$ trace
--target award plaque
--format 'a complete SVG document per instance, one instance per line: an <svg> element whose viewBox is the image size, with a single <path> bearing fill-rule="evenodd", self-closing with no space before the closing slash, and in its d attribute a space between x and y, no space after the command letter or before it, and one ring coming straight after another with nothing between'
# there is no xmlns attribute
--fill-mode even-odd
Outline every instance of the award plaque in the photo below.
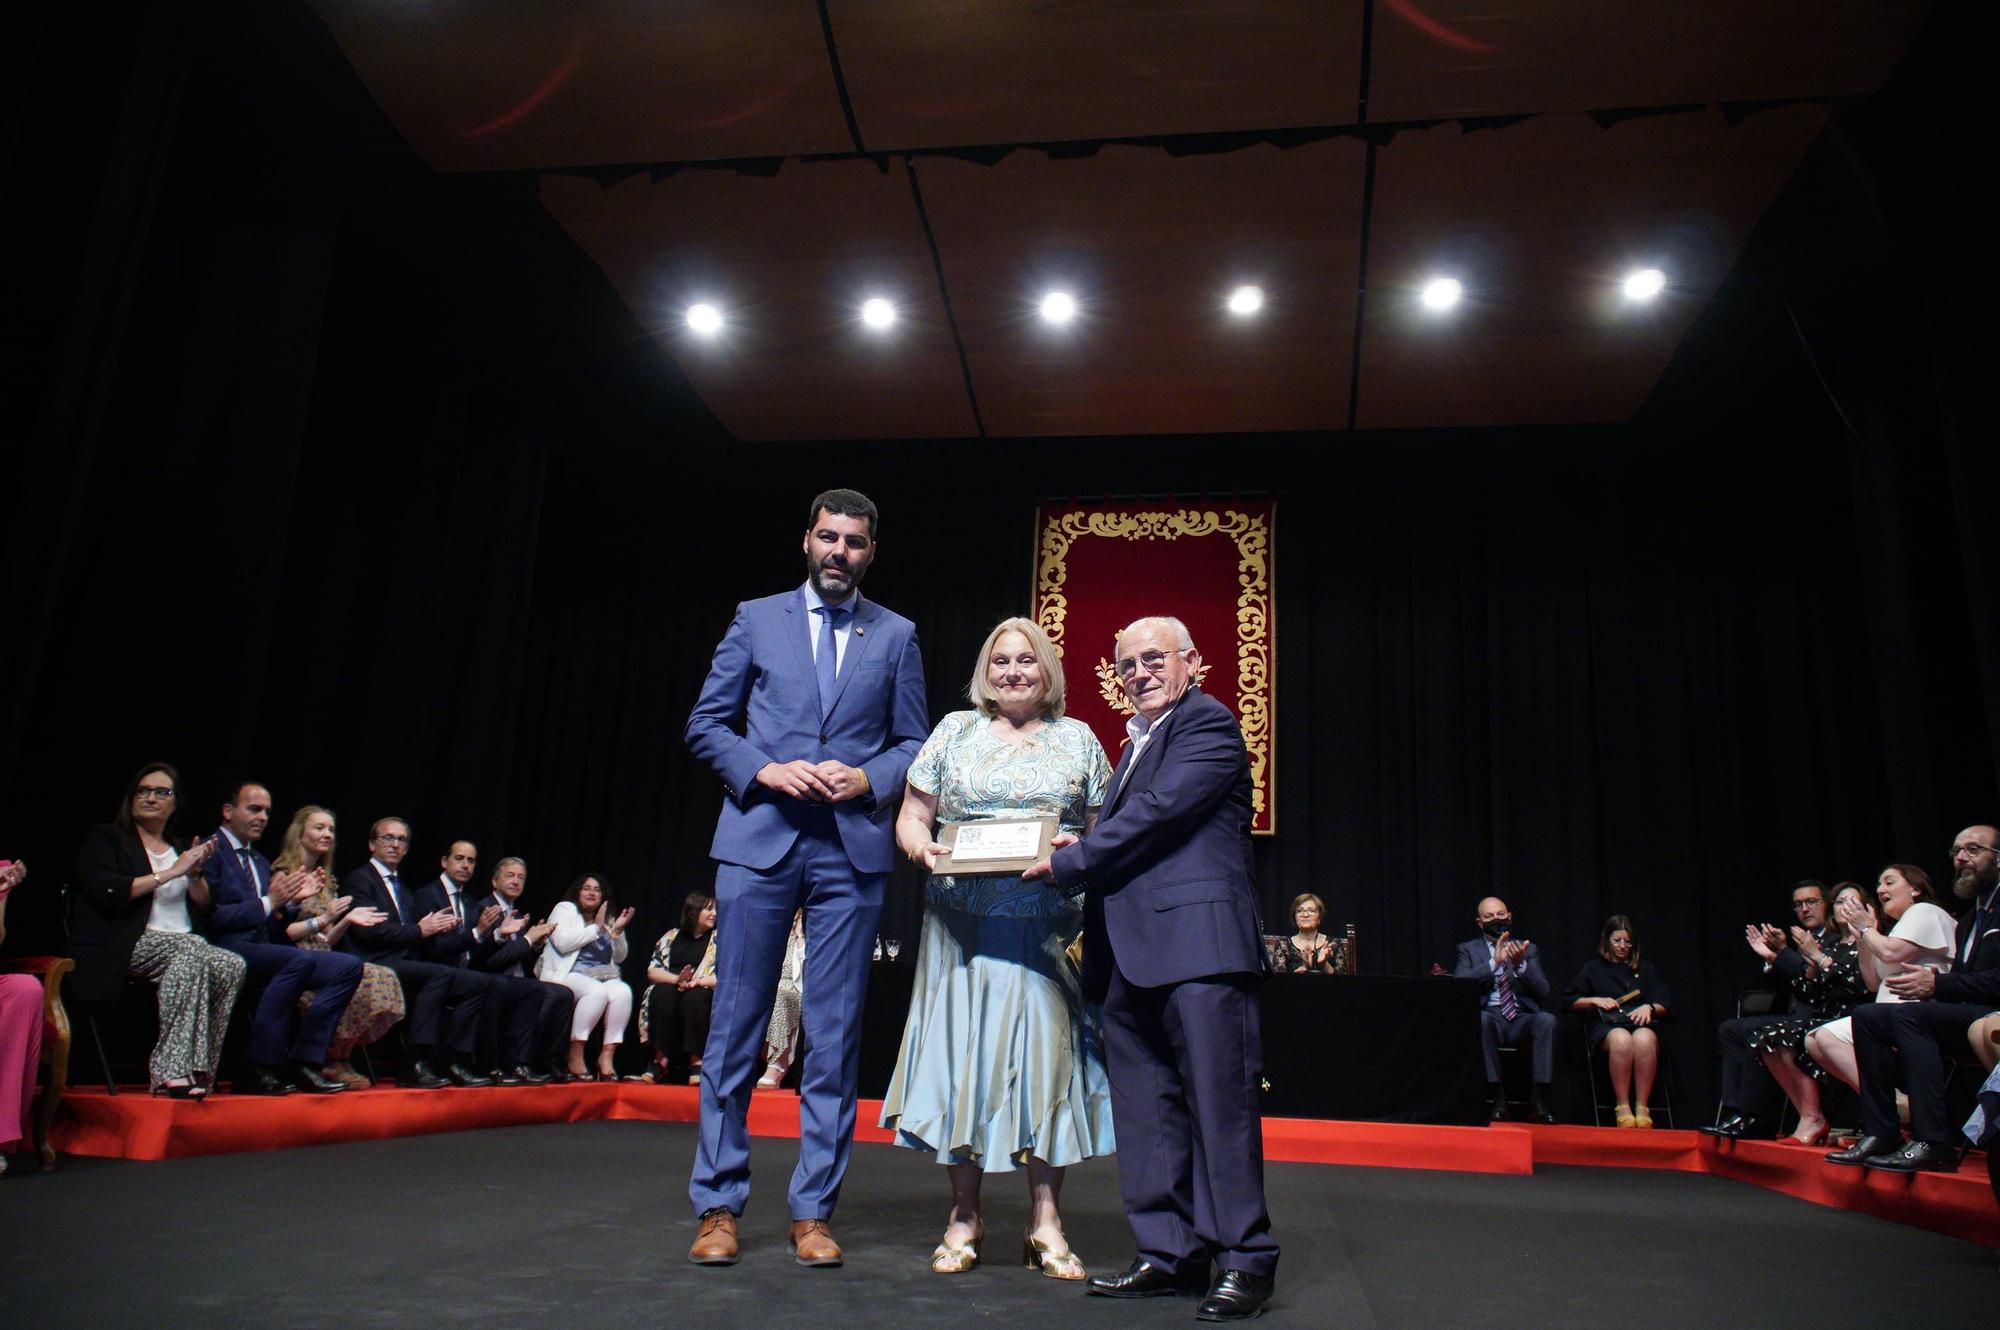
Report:
<svg viewBox="0 0 2000 1330"><path fill-rule="evenodd" d="M965 875L1022 872L1051 853L1051 843L1060 823L1055 816L1034 817L946 823L940 827L937 840L951 849L939 858L935 873Z"/></svg>

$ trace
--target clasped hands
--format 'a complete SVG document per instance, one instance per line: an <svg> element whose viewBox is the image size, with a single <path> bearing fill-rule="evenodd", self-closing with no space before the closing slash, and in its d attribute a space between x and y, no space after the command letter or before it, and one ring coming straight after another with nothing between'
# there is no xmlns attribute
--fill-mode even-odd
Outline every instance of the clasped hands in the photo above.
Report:
<svg viewBox="0 0 2000 1330"><path fill-rule="evenodd" d="M1502 933L1495 942L1494 962L1495 966L1517 966L1526 958L1530 943L1525 940L1511 940L1511 933Z"/></svg>
<svg viewBox="0 0 2000 1330"><path fill-rule="evenodd" d="M803 801L832 804L859 798L869 793L870 784L864 771L832 759L814 763L798 760L768 763L756 773L755 780L760 786Z"/></svg>

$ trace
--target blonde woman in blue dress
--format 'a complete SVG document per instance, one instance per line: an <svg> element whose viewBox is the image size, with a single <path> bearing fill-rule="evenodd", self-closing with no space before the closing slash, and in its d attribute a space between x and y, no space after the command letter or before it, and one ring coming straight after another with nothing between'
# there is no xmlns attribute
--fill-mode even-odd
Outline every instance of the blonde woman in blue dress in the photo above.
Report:
<svg viewBox="0 0 2000 1330"><path fill-rule="evenodd" d="M902 1146L927 1151L948 1169L954 1201L947 1229L930 1262L937 1274L962 1273L976 1266L985 1232L980 1203L982 1175L1026 1169L1032 1212L1023 1240L1023 1261L1052 1279L1081 1280L1086 1271L1063 1234L1058 1204L1065 1167L1082 1159L1112 1153L1113 1139L1099 1012L1083 1000L1079 971L1069 952L1082 927L1081 898L1012 873L929 879L911 1010L881 1119ZM943 718L912 763L897 828L898 844L912 860L933 869L945 847L935 839L938 823L1037 815L1056 815L1065 844L1088 831L1109 790L1111 767L1089 727L1064 715L1064 674L1048 637L1030 620L1010 617L989 634L967 691L975 707Z"/></svg>

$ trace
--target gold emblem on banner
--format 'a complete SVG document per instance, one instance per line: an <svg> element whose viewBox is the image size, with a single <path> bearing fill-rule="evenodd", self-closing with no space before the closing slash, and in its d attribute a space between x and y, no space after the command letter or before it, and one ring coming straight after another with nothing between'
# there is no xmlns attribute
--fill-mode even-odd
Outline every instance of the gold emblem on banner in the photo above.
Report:
<svg viewBox="0 0 2000 1330"><path fill-rule="evenodd" d="M1237 712L1253 777L1253 832L1271 835L1275 830L1274 796L1271 787L1272 697L1270 551L1270 527L1265 517L1231 509L1181 509L1170 511L1132 512L1074 511L1051 515L1043 521L1038 547L1036 619L1061 654L1069 602L1065 593L1069 547L1086 536L1128 541L1165 540L1221 535L1234 540L1238 555L1237 642ZM1096 672L1105 701L1121 716L1134 712L1109 661L1099 657ZM1206 661L1196 677L1198 683L1214 665Z"/></svg>

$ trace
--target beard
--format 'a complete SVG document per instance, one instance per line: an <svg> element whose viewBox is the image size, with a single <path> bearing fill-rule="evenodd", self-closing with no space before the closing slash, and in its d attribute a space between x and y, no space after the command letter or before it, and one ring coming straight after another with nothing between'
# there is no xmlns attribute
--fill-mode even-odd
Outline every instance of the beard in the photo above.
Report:
<svg viewBox="0 0 2000 1330"><path fill-rule="evenodd" d="M858 588L865 574L865 565L858 568L851 564L842 570L847 576L844 584L829 581L826 577L828 569L819 561L807 554L806 558L809 580L815 593L825 601L840 602Z"/></svg>
<svg viewBox="0 0 2000 1330"><path fill-rule="evenodd" d="M1959 872L1954 881L1953 890L1956 897L1963 900L1976 900L1994 885L1995 880L2000 878L2000 872L1990 876L1973 867L1969 866Z"/></svg>

